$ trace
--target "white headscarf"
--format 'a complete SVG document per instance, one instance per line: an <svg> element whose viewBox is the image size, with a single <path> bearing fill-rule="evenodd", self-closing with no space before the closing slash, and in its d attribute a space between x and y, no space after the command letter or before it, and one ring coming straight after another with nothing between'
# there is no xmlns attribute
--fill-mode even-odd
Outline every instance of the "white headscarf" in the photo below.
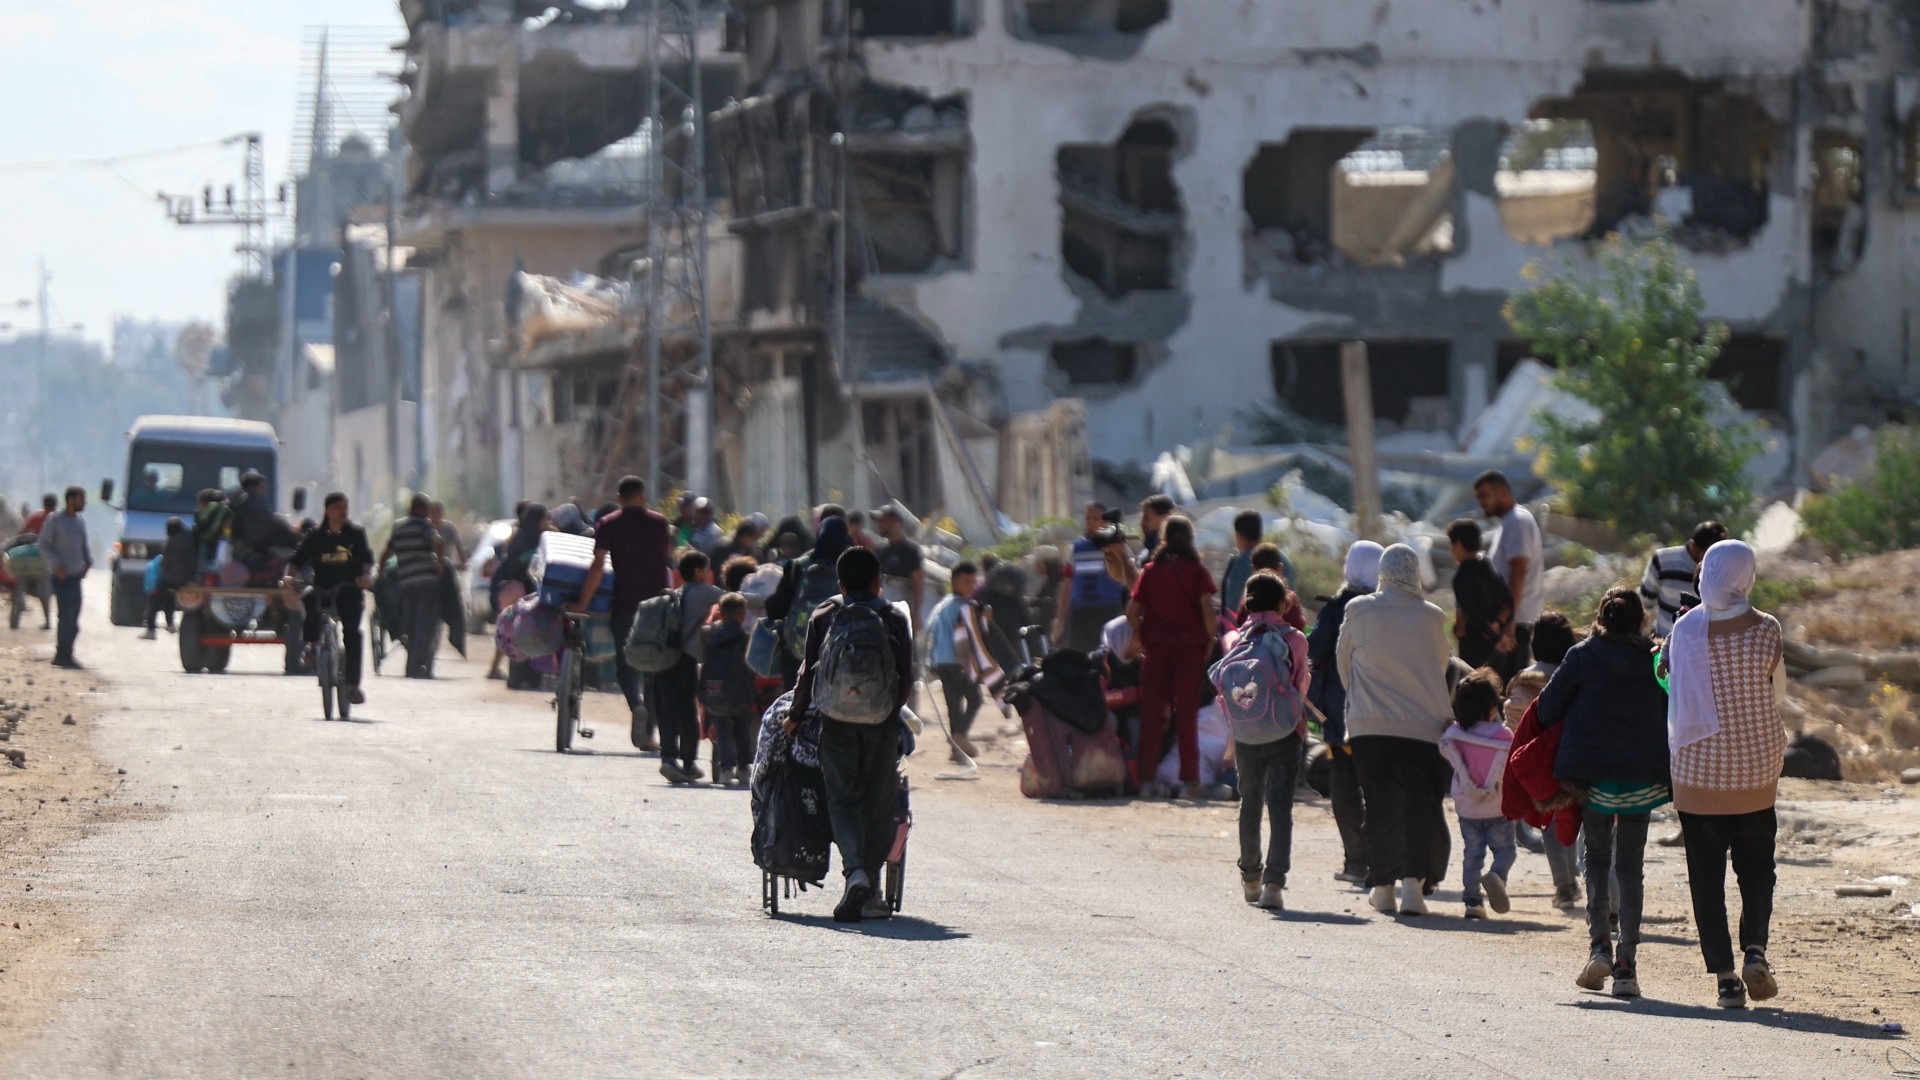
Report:
<svg viewBox="0 0 1920 1080"><path fill-rule="evenodd" d="M1122 615L1109 621L1103 628L1103 643L1109 654L1117 662L1124 663L1128 661L1127 652L1134 638L1134 631L1131 623Z"/></svg>
<svg viewBox="0 0 1920 1080"><path fill-rule="evenodd" d="M1743 615L1751 608L1748 598L1756 578L1756 557L1752 547L1738 540L1723 540L1711 546L1701 562L1700 591L1702 603L1676 621L1666 644L1669 681L1669 747L1675 751L1715 735L1722 727L1713 692L1709 646L1709 623Z"/></svg>
<svg viewBox="0 0 1920 1080"><path fill-rule="evenodd" d="M1356 588L1369 592L1378 588L1380 563L1384 550L1381 545L1373 541L1361 540L1352 544L1345 558L1344 575L1346 583Z"/></svg>
<svg viewBox="0 0 1920 1080"><path fill-rule="evenodd" d="M1418 553L1407 544L1395 544L1383 550L1378 571L1380 592L1395 591L1405 592L1418 596L1421 592L1421 577Z"/></svg>

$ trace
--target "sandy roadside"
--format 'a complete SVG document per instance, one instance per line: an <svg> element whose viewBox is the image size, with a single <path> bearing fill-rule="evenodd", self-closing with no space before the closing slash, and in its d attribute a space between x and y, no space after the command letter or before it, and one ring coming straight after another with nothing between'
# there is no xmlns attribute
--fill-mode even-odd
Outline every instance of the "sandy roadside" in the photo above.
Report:
<svg viewBox="0 0 1920 1080"><path fill-rule="evenodd" d="M94 672L65 672L47 664L50 635L22 629L0 638L0 732L8 732L0 747L0 1055L33 1026L39 1014L58 998L70 958L95 945L99 928L89 924L77 899L33 892L29 871L59 848L113 817L145 811L117 805L113 797L122 782L117 770L93 758L87 733L106 707L106 681ZM25 755L15 764L3 759L8 751Z"/></svg>

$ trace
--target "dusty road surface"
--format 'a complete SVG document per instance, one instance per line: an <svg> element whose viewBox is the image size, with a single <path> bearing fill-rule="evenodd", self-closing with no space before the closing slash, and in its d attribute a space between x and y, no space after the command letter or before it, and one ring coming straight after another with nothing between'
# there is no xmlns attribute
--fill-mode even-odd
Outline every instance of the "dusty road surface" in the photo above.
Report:
<svg viewBox="0 0 1920 1080"><path fill-rule="evenodd" d="M1659 936L1642 953L1646 1000L1627 1004L1572 988L1581 934L1547 907L1544 862L1522 855L1513 916L1475 925L1457 918L1457 898L1423 921L1382 919L1331 878L1334 839L1323 809L1302 809L1290 913L1274 917L1239 902L1227 810L1192 806L1041 805L1016 798L1008 770L988 768L978 784L919 783L904 919L844 928L826 920L831 898L810 892L780 921L760 913L758 874L747 855L747 796L715 788L671 789L625 744L613 698L589 698L600 754L554 755L546 700L483 681L483 666L444 661L438 682L372 679L372 699L352 723L322 722L312 682L275 675L272 651L239 652L228 676L181 675L168 639L150 644L106 627L96 606L80 646L107 698L91 724L97 758L128 773L116 798L162 810L105 821L15 877L61 907L78 941L30 1032L0 1051L0 1074L11 1078L158 1077L1372 1077L1890 1077L1913 1060L1873 1022L1787 985L1777 1010L1717 1011L1688 935Z"/></svg>

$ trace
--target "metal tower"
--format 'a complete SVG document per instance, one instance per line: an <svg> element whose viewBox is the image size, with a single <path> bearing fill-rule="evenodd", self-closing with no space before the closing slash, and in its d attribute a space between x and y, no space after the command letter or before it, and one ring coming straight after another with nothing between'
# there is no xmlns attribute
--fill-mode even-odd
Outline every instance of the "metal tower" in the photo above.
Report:
<svg viewBox="0 0 1920 1080"><path fill-rule="evenodd" d="M245 144L242 190L237 201L234 185L225 186L224 200L217 199L213 184L205 185L198 207L191 195L179 196L162 193L157 196L166 208L165 213L179 225L239 226L243 237L235 250L242 255L244 277L261 278L265 276L266 254L267 204L262 140L258 133L245 133L224 139L222 145Z"/></svg>
<svg viewBox="0 0 1920 1080"><path fill-rule="evenodd" d="M701 28L702 0L647 0L647 165L646 214L648 255L644 287L644 345L645 399L641 419L647 431L645 454L650 495L658 499L671 487L704 492L712 480L712 353L708 290L708 214L705 153L706 111L704 107L698 38Z"/></svg>

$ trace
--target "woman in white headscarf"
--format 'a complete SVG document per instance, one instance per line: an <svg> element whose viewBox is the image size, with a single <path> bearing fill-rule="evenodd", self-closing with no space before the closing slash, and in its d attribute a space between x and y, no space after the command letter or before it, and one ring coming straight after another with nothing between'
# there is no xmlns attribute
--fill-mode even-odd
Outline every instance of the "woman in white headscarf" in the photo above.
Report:
<svg viewBox="0 0 1920 1080"><path fill-rule="evenodd" d="M1748 598L1756 577L1755 553L1746 543L1730 539L1709 547L1700 567L1700 604L1676 622L1665 648L1670 681L1668 722L1675 806L1682 825L1696 925L1706 966L1716 978L1720 1006L1742 1009L1747 996L1764 1001L1778 992L1766 955L1775 878L1776 790L1786 741L1776 705L1783 686L1781 625L1770 615L1753 609ZM1738 976L1727 921L1724 878L1730 857L1743 901L1739 935L1743 960Z"/></svg>
<svg viewBox="0 0 1920 1080"><path fill-rule="evenodd" d="M1399 887L1397 911L1409 915L1425 914L1424 881L1437 880L1445 873L1444 858L1434 867L1433 830L1445 831L1443 801L1451 772L1438 751L1438 740L1453 716L1446 682L1451 652L1444 611L1423 599L1418 552L1400 543L1382 552L1377 592L1353 600L1347 607L1336 655L1339 675L1347 689L1346 726L1364 801L1371 906L1384 913L1396 912L1395 884Z"/></svg>
<svg viewBox="0 0 1920 1080"><path fill-rule="evenodd" d="M1322 716L1322 738L1328 749L1330 769L1330 804L1343 846L1343 869L1334 875L1337 881L1365 885L1369 866L1363 824L1363 803L1351 748L1347 745L1345 724L1347 693L1336 666L1336 653L1346 608L1353 599L1373 593L1378 586L1380 560L1384 549L1377 542L1362 540L1351 545L1345 559L1343 588L1335 597L1324 597L1307 642L1312 679L1307 698Z"/></svg>

